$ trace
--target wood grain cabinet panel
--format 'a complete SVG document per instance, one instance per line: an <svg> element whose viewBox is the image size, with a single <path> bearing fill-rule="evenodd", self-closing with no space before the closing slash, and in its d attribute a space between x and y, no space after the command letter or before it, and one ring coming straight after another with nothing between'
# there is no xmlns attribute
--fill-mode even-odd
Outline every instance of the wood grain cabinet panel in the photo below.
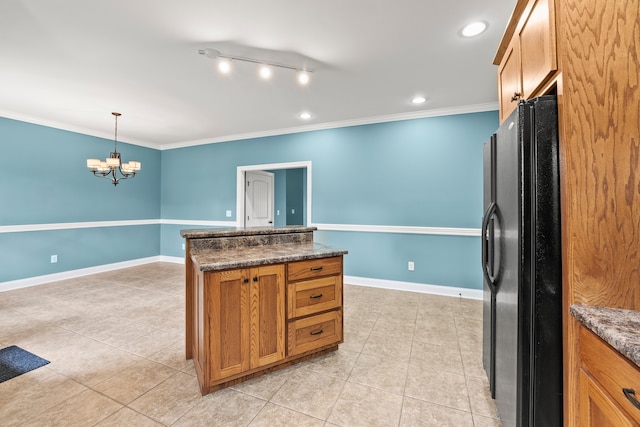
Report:
<svg viewBox="0 0 640 427"><path fill-rule="evenodd" d="M287 268L287 281L290 282L300 280L309 279L331 275L342 274L342 256L337 257L306 260L288 263Z"/></svg>
<svg viewBox="0 0 640 427"><path fill-rule="evenodd" d="M294 355L301 354L328 345L342 342L342 312L334 310L323 314L291 321L288 325L288 351L290 355Z"/></svg>
<svg viewBox="0 0 640 427"><path fill-rule="evenodd" d="M537 90L557 68L556 51L555 10L554 0L532 0L531 8L524 20L519 34L522 68L522 92L525 99L531 98Z"/></svg>
<svg viewBox="0 0 640 427"><path fill-rule="evenodd" d="M338 308L342 305L342 275L334 275L326 277L312 280L290 283L288 285L288 301L287 308L288 318L295 318L333 309Z"/></svg>
<svg viewBox="0 0 640 427"><path fill-rule="evenodd" d="M624 393L624 389L637 391L637 398L640 398L640 368L634 365L585 327L581 327L579 336L581 368L580 377L580 388L581 392L580 413L581 425L597 427L610 425L615 426L640 426L640 411ZM605 420L617 421L615 424L607 424Z"/></svg>
<svg viewBox="0 0 640 427"><path fill-rule="evenodd" d="M624 412L598 384L593 379L586 371L581 370L580 375L580 404L581 410L579 422L581 426L588 427L632 427L639 425L633 422Z"/></svg>
<svg viewBox="0 0 640 427"><path fill-rule="evenodd" d="M522 79L520 49L517 38L509 46L502 61L499 66L498 71L499 100L500 104L500 122L502 122L513 112L522 96Z"/></svg>
<svg viewBox="0 0 640 427"><path fill-rule="evenodd" d="M284 265L271 265L256 268L233 270L205 274L208 280L210 300L208 304L209 309L210 325L210 379L214 381L231 376L284 359L285 353L284 320L285 297Z"/></svg>

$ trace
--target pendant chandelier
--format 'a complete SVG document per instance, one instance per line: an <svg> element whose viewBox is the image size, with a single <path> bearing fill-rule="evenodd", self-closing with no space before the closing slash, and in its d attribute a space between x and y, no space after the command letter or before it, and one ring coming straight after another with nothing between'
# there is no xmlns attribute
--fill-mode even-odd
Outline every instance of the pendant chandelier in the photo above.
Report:
<svg viewBox="0 0 640 427"><path fill-rule="evenodd" d="M117 121L121 113L116 112L112 112L112 114L115 118L115 128L114 151L110 153L110 157L103 161L96 159L87 159L87 166L95 176L103 178L110 179L115 187L121 180L135 177L137 171L141 170L141 163L136 161L130 161L127 163L122 163L120 154L117 150Z"/></svg>

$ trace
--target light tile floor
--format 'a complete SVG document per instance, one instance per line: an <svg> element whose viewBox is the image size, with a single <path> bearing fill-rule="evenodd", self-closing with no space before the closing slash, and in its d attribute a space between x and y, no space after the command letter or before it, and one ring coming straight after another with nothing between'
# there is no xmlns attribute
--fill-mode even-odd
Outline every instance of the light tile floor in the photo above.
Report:
<svg viewBox="0 0 640 427"><path fill-rule="evenodd" d="M199 391L192 362L184 359L184 267L176 264L157 263L0 293L0 348L15 344L52 362L50 364L0 384L0 425L5 426L297 426L456 426L500 426L481 363L482 329L482 305L481 301L345 285L345 341L338 351L203 397Z"/></svg>

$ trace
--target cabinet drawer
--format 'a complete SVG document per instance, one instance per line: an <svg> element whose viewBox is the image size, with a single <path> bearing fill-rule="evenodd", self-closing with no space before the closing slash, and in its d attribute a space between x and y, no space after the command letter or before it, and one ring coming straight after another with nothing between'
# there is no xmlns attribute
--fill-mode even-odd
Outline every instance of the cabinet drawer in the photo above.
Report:
<svg viewBox="0 0 640 427"><path fill-rule="evenodd" d="M293 281L316 278L329 275L340 274L342 273L342 257L325 258L300 261L288 263L287 270L287 281Z"/></svg>
<svg viewBox="0 0 640 427"><path fill-rule="evenodd" d="M343 339L342 330L342 312L339 310L289 322L288 327L288 349L289 355L295 355L314 350L322 347L328 345L340 343Z"/></svg>
<svg viewBox="0 0 640 427"><path fill-rule="evenodd" d="M332 309L341 306L342 300L342 275L335 275L316 279L291 283L288 284L288 318L291 319L316 313Z"/></svg>
<svg viewBox="0 0 640 427"><path fill-rule="evenodd" d="M593 333L584 327L580 327L580 355L585 368L598 383L636 422L640 422L640 409L636 408L624 394L623 389L634 389L636 393L636 399L640 401L640 369L630 362Z"/></svg>

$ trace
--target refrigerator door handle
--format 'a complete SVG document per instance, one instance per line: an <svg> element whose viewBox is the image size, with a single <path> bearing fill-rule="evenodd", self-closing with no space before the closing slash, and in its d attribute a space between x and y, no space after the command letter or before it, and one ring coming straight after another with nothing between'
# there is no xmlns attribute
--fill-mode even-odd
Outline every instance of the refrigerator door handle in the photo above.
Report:
<svg viewBox="0 0 640 427"><path fill-rule="evenodd" d="M490 238L488 228L489 228L489 224L496 211L497 207L496 203L492 201L487 209L483 218L481 231L482 235L482 265L483 275L492 293L495 294L496 289L495 284L495 279L489 271L489 258L493 262L494 243L493 238Z"/></svg>

